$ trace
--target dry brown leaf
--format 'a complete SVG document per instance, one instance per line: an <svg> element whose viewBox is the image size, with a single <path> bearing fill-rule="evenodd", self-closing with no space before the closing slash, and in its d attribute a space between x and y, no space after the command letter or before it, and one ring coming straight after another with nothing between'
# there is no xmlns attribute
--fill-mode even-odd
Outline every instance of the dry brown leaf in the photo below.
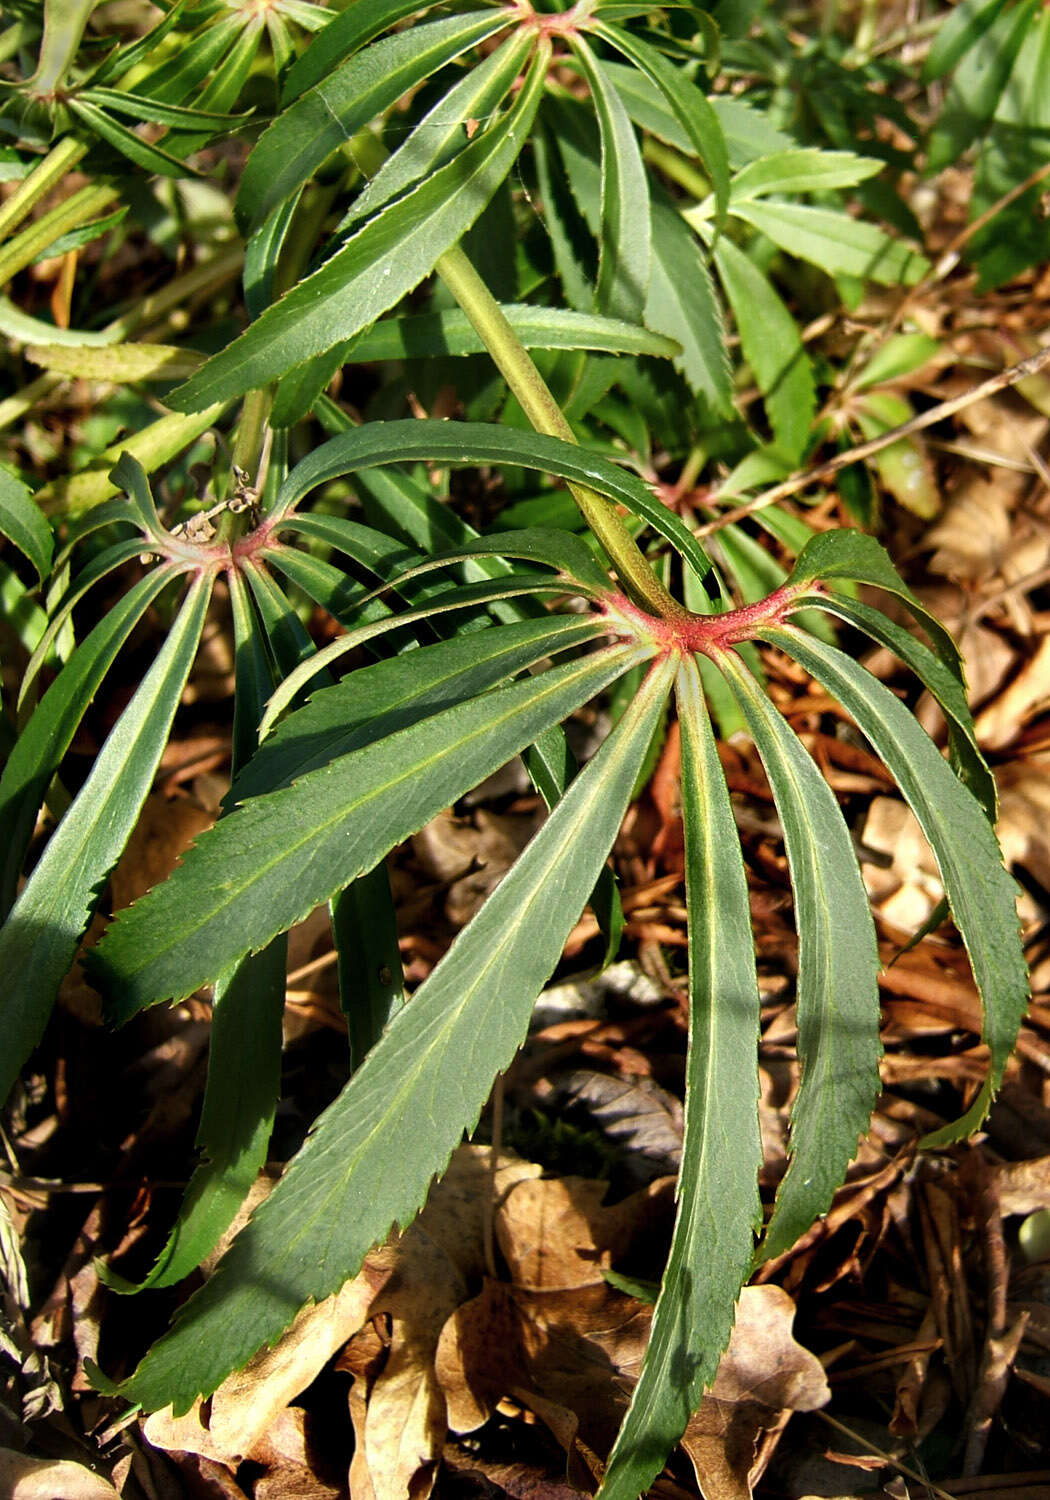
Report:
<svg viewBox="0 0 1050 1500"><path fill-rule="evenodd" d="M368 1385L364 1409L357 1405L354 1420L358 1441L353 1470L354 1493L370 1491L375 1500L423 1500L429 1493L447 1433L446 1401L434 1368L441 1331L484 1272L483 1215L492 1188L489 1151L478 1147L462 1147L453 1157L447 1172L431 1192L422 1214L402 1235L369 1258L373 1265L385 1267L386 1278L370 1309L371 1318L383 1314L391 1319L388 1357ZM494 1185L498 1197L542 1169L509 1157L501 1158ZM347 1361L354 1361L352 1344Z"/></svg>
<svg viewBox="0 0 1050 1500"><path fill-rule="evenodd" d="M866 860L863 865L864 880L871 899L889 922L904 931L915 931L930 915L944 894L935 857L913 812L902 800L889 797L876 797L871 802L862 835L862 842L867 848L890 857L887 866Z"/></svg>
<svg viewBox="0 0 1050 1500"><path fill-rule="evenodd" d="M1050 636L1044 636L1032 656L998 696L981 711L976 720L975 728L977 740L985 749L998 749L1015 739L1037 711L1050 704Z"/></svg>
<svg viewBox="0 0 1050 1500"><path fill-rule="evenodd" d="M750 1476L761 1435L781 1423L783 1412L815 1410L827 1403L831 1395L823 1369L818 1359L794 1340L792 1329L796 1305L788 1293L774 1283L743 1289L731 1338L712 1387L689 1425L681 1446L689 1457L706 1500L751 1500Z"/></svg>
<svg viewBox="0 0 1050 1500"><path fill-rule="evenodd" d="M1043 1155L1029 1160L1002 1163L992 1166L990 1170L996 1179L1001 1211L1004 1216L1027 1214L1050 1207L1050 1155Z"/></svg>
<svg viewBox="0 0 1050 1500"><path fill-rule="evenodd" d="M925 532L924 545L934 549L928 565L931 572L957 579L982 580L997 574L1010 548L1012 531L1010 508L1012 497L1003 484L1001 475L998 471L992 479L974 479L951 501L940 520Z"/></svg>
<svg viewBox="0 0 1050 1500"><path fill-rule="evenodd" d="M8 1500L119 1500L119 1493L109 1481L83 1465L70 1461L36 1459L4 1447L0 1452L0 1493Z"/></svg>
<svg viewBox="0 0 1050 1500"><path fill-rule="evenodd" d="M602 1267L627 1258L640 1229L649 1228L655 1213L666 1220L669 1232L673 1179L663 1178L612 1206L603 1206L608 1184L577 1177L534 1179L517 1183L501 1203L496 1217L497 1238L512 1283L534 1290L558 1290L602 1284Z"/></svg>
<svg viewBox="0 0 1050 1500"><path fill-rule="evenodd" d="M291 1401L305 1389L333 1355L366 1322L376 1289L376 1272L368 1262L360 1274L333 1296L303 1310L277 1344L255 1356L244 1368L226 1379L207 1403L199 1401L184 1415L175 1418L170 1407L149 1416L142 1425L146 1439L160 1449L197 1453L233 1465L250 1456Z"/></svg>
<svg viewBox="0 0 1050 1500"><path fill-rule="evenodd" d="M1041 885L1050 889L1050 756L1043 755L1010 762L996 769L1000 801L998 832L1007 866L1018 863L1025 867Z"/></svg>
<svg viewBox="0 0 1050 1500"><path fill-rule="evenodd" d="M498 815L479 807L472 815L472 821L461 820L449 811L442 812L412 839L413 851L427 873L433 878L449 885L446 901L446 915L455 926L464 926L476 912L520 854L538 826L539 818L535 815Z"/></svg>
<svg viewBox="0 0 1050 1500"><path fill-rule="evenodd" d="M188 798L169 799L156 792L147 798L127 846L111 877L110 881L114 911L127 906L168 877L180 856L188 849L198 835L214 823L215 815Z"/></svg>
<svg viewBox="0 0 1050 1500"><path fill-rule="evenodd" d="M267 1472L256 1481L253 1492L254 1500L348 1500L347 1483L334 1483L317 1472L317 1463L310 1440L307 1414L301 1407L288 1407L278 1417L253 1451L253 1461L265 1466Z"/></svg>

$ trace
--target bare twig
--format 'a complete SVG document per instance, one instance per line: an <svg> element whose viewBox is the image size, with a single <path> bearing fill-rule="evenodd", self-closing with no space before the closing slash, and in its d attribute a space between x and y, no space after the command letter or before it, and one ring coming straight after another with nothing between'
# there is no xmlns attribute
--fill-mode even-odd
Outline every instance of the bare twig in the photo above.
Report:
<svg viewBox="0 0 1050 1500"><path fill-rule="evenodd" d="M993 1421L999 1409L1028 1318L1024 1311L1012 1324L1008 1323L1007 1303L1009 1268L1003 1232L998 1180L980 1156L975 1154L972 1159L977 1171L977 1192L976 1203L983 1243L987 1302L985 1338L978 1379L967 1421L968 1435L962 1471L966 1478L978 1474L983 1464L985 1452Z"/></svg>
<svg viewBox="0 0 1050 1500"><path fill-rule="evenodd" d="M825 462L800 471L754 499L697 528L697 536L706 536L747 517L799 492L813 483L829 479L842 470L879 452L896 442L928 427L1039 372L1050 363L1050 345L998 373L966 393L948 400L873 439L839 454Z"/></svg>

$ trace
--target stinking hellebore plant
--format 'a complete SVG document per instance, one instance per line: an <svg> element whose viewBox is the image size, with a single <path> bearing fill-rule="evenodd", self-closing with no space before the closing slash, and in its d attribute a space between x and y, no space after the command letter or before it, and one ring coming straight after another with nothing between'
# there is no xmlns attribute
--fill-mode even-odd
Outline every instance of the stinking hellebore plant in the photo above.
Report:
<svg viewBox="0 0 1050 1500"><path fill-rule="evenodd" d="M742 853L697 667L710 661L738 703L765 764L783 826L799 929L798 1019L802 1080L792 1117L790 1161L757 1254L777 1256L827 1210L878 1094L878 956L874 928L851 837L834 795L739 653L751 641L790 655L843 704L893 772L938 857L948 901L984 998L990 1074L965 1116L927 1142L941 1146L976 1128L997 1088L1026 1000L1013 882L1002 867L989 817L993 785L975 743L953 643L901 580L877 542L857 532L826 532L807 544L787 582L761 603L706 616L688 612L639 572L629 590L615 586L577 537L538 528L493 536L403 569L395 583L405 593L444 566L509 558L509 570L481 583L440 587L412 608L366 620L290 673L268 706L267 727L334 658L393 629L496 600L583 599L586 612L546 610L415 648L353 671L280 719L236 778L226 813L165 883L118 917L88 962L115 1022L219 979L218 1020L236 967L266 952L292 924L376 869L389 849L637 665L646 670L630 706L591 762L567 786L553 788L551 817L408 1004L391 1016L270 1196L119 1392L147 1407L183 1410L285 1329L302 1305L335 1292L393 1225L408 1222L524 1037L535 998L557 963L567 936L600 876L670 693L681 725L691 1008L685 1136L674 1237L643 1370L606 1474L602 1493L631 1500L652 1481L715 1372L760 1227L757 1044L760 1009ZM592 508L604 507L609 549L626 576L634 565L612 499L659 523L687 566L707 569L693 537L633 478L561 439L478 424L414 421L369 424L331 439L293 469L245 542L201 549L182 616L198 611L203 579L238 553L248 579L303 566L289 538L312 529L360 558L366 529L301 508L310 491L335 476L424 456L439 464L527 463L588 487ZM950 726L951 759L945 759L898 698L854 659L796 624L805 610L824 611L898 653L941 704ZM925 630L928 646L848 590L856 582L890 592Z"/></svg>
<svg viewBox="0 0 1050 1500"><path fill-rule="evenodd" d="M1003 1075L1028 994L1014 896L993 832L994 784L975 741L957 650L871 538L852 530L814 535L773 593L737 608L697 537L637 476L574 440L574 430L460 243L512 169L537 118L541 177L555 195L551 152L560 153L585 226L602 245L593 290L577 279L583 309L510 309L575 357L583 346L670 360L716 416L731 409L730 372L707 260L717 268L766 403L779 471L802 456L816 400L810 365L785 307L730 235L744 226L840 275L915 281L925 264L895 240L842 212L780 202L787 187L824 194L875 170L853 154L759 148L734 175L721 124L673 35L646 41L628 27L636 7L585 1L554 18L525 5L485 8L380 36L426 6L410 0L356 0L287 71L284 111L261 137L241 180L248 330L207 361L186 350L193 373L168 402L204 426L244 396L233 456L254 473L269 441L269 476L259 491L236 486L216 532L170 529L160 520L143 467L126 454L111 475L124 497L88 509L52 570L55 597L23 690L27 719L1 778L0 971L22 977L6 1003L0 1096L42 1034L50 1004L152 782L219 579L229 588L236 648L233 783L223 815L168 880L118 917L84 962L113 1022L212 985L213 1031L197 1173L146 1287L176 1284L216 1246L265 1160L278 1090L287 929L329 902L354 1072L269 1196L136 1370L112 1390L145 1407L184 1410L356 1273L370 1247L413 1216L525 1036L533 1005L588 900L614 943L619 909L607 857L672 695L681 729L691 1012L684 1141L676 1223L644 1367L604 1477L603 1495L633 1500L657 1474L718 1367L739 1291L755 1262L781 1254L830 1206L878 1095L878 948L850 833L833 793L761 684L757 646L790 656L841 703L896 777L938 858L949 908L982 994L989 1075L962 1118L928 1139L945 1146L981 1123ZM784 829L798 928L799 1091L792 1114L788 1167L760 1240L757 1040L760 1010L744 862L707 705L717 694L754 738ZM534 840L406 1005L384 859L390 850L520 752L551 813ZM487 421L375 421L354 427L324 392L333 374L374 336L488 351L533 431ZM467 51L509 33L387 158L382 146L325 262L304 276L298 200L348 141L365 154L369 122ZM172 613L168 637L24 885L17 878L42 803L93 693L151 604ZM591 535L535 526L479 537L405 465L532 468L569 485ZM840 648L822 615L894 651L941 706L949 728L946 758L896 696ZM621 90L709 175L688 217L652 197ZM144 573L75 650L30 713L39 667L85 591L140 556ZM560 726L629 673L638 686L604 745L578 773ZM23 487L1 477L6 530L45 573L51 536ZM426 325L393 311L434 270L457 305ZM368 497L367 523L309 508L312 495L346 476ZM647 524L671 547L687 609L653 570L633 534ZM304 595L348 628L316 653L294 608ZM288 430L313 410L334 435L290 468ZM855 595L857 583L888 593L925 633L925 642ZM592 105L548 78L569 48ZM330 668L357 647L375 657L336 680ZM573 280L567 235L560 235L560 278ZM118 528L68 579L74 560Z"/></svg>

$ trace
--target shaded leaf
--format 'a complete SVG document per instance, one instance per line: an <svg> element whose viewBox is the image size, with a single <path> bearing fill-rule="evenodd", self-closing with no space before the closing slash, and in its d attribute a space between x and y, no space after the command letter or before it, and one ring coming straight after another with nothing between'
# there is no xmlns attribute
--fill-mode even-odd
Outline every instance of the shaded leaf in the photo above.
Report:
<svg viewBox="0 0 1050 1500"><path fill-rule="evenodd" d="M1028 982L1015 905L1017 886L1004 868L993 831L979 803L967 791L916 720L889 689L838 650L804 637L792 626L761 632L765 639L774 639L829 690L856 720L899 783L937 857L952 915L965 943L984 1006L984 1035L991 1052L991 1071L975 1101L961 1120L928 1138L926 1145L943 1145L967 1136L981 1124L998 1088L1028 1001Z"/></svg>
<svg viewBox="0 0 1050 1500"><path fill-rule="evenodd" d="M677 1188L677 1221L640 1378L608 1464L600 1492L610 1500L632 1500L646 1490L681 1436L715 1373L732 1328L736 1300L751 1264L755 1232L762 1220L757 1178L763 1155L758 1126L758 1080L756 1056L760 1010L747 884L735 821L710 724L696 662L686 658L678 668L677 695L682 751L682 788L689 918L690 1034L682 1165Z"/></svg>
<svg viewBox="0 0 1050 1500"><path fill-rule="evenodd" d="M738 698L763 761L780 815L791 875L799 937L798 1024L802 1079L791 1116L790 1159L759 1253L766 1260L785 1252L828 1207L856 1152L860 1134L866 1130L879 1088L879 1010L877 980L880 964L872 919L851 838L835 797L801 743L733 653L727 652L716 662Z"/></svg>
<svg viewBox="0 0 1050 1500"><path fill-rule="evenodd" d="M43 582L49 570L53 553L54 541L50 527L35 503L30 490L7 469L0 466L0 532L14 543L33 565L39 581Z"/></svg>
<svg viewBox="0 0 1050 1500"><path fill-rule="evenodd" d="M10 994L5 1016L6 1044L0 1068L0 1097L5 1098L26 1057L40 1039L59 984L69 968L103 882L118 857L148 792L201 635L212 583L208 576L193 583L167 640L95 760L92 769L18 897L0 933L0 961L6 971L23 977Z"/></svg>

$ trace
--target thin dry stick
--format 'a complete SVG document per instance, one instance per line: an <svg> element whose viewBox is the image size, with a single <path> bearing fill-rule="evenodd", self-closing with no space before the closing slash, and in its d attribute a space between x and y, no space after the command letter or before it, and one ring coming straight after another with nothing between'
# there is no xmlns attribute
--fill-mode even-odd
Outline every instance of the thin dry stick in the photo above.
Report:
<svg viewBox="0 0 1050 1500"><path fill-rule="evenodd" d="M496 1194L496 1180L503 1132L504 1076L501 1072L496 1077L492 1093L492 1138L489 1156L489 1185L483 1209L483 1244L486 1269L493 1280L497 1279L494 1236L494 1218Z"/></svg>
<svg viewBox="0 0 1050 1500"><path fill-rule="evenodd" d="M697 528L696 535L703 537L741 520L800 491L815 482L828 479L854 463L862 461L898 441L935 424L979 401L1038 373L1050 363L1050 345L1020 362L998 373L970 391L944 402L875 438L848 450L823 463L798 472L758 497Z"/></svg>
<svg viewBox="0 0 1050 1500"><path fill-rule="evenodd" d="M1001 1404L1027 1319L1027 1314L1010 1326L1008 1322L1009 1263L1004 1238L998 1181L980 1156L974 1158L978 1176L977 1206L981 1222L987 1292L986 1331L978 1382L966 1422L969 1429L962 1470L963 1476L972 1477L980 1472L993 1422Z"/></svg>
<svg viewBox="0 0 1050 1500"><path fill-rule="evenodd" d="M955 1496L934 1483L924 1475L913 1469L879 1447L867 1437L858 1433L843 1423L830 1416L823 1410L819 1410L814 1414L821 1418L832 1427L850 1438L873 1455L885 1460L887 1465L924 1486L929 1494L940 1500L958 1500Z"/></svg>

